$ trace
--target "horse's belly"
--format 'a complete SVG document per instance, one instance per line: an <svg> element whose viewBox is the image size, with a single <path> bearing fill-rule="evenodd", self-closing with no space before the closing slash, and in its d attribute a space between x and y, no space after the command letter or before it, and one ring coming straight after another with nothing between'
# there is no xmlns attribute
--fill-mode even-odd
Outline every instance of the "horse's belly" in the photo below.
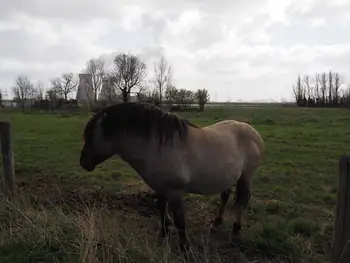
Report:
<svg viewBox="0 0 350 263"><path fill-rule="evenodd" d="M190 183L189 183L187 191L191 193L207 195L216 194L226 190L232 187L238 180L241 174L239 171L232 171L224 173L218 174L214 172L209 173L205 172L199 173L191 179Z"/></svg>

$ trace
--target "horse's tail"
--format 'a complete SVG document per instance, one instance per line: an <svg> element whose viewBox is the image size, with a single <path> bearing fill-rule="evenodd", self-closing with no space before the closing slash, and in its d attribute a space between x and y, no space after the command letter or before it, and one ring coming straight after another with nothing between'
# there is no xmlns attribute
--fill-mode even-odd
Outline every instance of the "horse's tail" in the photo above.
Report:
<svg viewBox="0 0 350 263"><path fill-rule="evenodd" d="M256 134L256 136L253 136L253 139L257 146L258 146L259 154L259 161L258 165L260 165L265 157L265 144L263 139L260 133L254 129Z"/></svg>
<svg viewBox="0 0 350 263"><path fill-rule="evenodd" d="M251 150L248 150L247 154L249 155L245 157L248 159L246 161L249 168L254 170L259 166L261 165L265 156L265 144L263 139L261 135L255 128L250 125L246 123L244 123L244 137L249 138L247 142L249 141L248 145L247 146Z"/></svg>

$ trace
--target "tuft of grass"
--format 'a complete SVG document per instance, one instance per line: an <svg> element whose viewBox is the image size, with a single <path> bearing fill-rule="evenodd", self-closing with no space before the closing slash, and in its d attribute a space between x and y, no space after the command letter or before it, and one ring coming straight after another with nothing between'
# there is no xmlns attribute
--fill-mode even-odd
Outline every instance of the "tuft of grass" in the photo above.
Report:
<svg viewBox="0 0 350 263"><path fill-rule="evenodd" d="M303 218L297 218L291 220L288 225L289 231L294 234L300 234L306 237L311 237L315 232L315 234L319 232L320 230L320 228L317 222L314 220Z"/></svg>

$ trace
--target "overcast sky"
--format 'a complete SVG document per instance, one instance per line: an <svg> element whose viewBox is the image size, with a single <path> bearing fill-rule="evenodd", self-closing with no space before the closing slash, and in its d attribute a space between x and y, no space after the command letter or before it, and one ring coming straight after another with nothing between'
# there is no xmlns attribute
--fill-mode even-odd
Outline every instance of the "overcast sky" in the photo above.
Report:
<svg viewBox="0 0 350 263"><path fill-rule="evenodd" d="M350 1L342 0L248 0L171 0L117 0L49 0L0 0L0 87L7 90L10 98L13 84L16 77L21 74L26 75L34 81L41 80L47 89L50 79L64 72L80 73L88 59L101 56L110 63L116 51L132 52L139 55L152 69L154 60L163 54L174 67L174 84L179 88L193 89L204 88L209 90L213 100L279 100L292 97L292 86L298 74L313 74L319 71L337 70L343 77L345 83L350 83Z"/></svg>

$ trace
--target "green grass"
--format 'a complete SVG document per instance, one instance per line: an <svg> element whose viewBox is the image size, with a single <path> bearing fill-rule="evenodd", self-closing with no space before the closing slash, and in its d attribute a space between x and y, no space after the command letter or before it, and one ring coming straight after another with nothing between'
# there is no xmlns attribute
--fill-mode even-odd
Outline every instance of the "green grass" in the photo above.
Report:
<svg viewBox="0 0 350 263"><path fill-rule="evenodd" d="M86 173L79 167L79 156L82 143L81 133L88 117L84 115L6 112L0 112L1 120L12 121L15 160L18 191L18 197L14 204L4 202L0 209L0 262L33 262L182 262L184 258L178 258L176 253L169 253L169 247L163 244L155 237L159 221L155 208L154 200L148 195L148 189L132 169L117 157L106 162L92 173ZM350 144L350 111L338 109L302 109L270 106L266 107L251 107L209 108L203 113L190 112L180 114L198 125L205 126L221 120L231 118L249 122L261 133L266 143L266 157L262 166L254 176L252 198L244 216L242 239L233 246L229 241L231 226L231 208L229 204L223 226L208 238L207 234L209 221L214 217L219 197L189 196L187 202L187 221L190 239L193 244L192 262L244 262L258 260L262 262L327 262L330 246L338 176L338 160L340 155L348 153Z"/></svg>

